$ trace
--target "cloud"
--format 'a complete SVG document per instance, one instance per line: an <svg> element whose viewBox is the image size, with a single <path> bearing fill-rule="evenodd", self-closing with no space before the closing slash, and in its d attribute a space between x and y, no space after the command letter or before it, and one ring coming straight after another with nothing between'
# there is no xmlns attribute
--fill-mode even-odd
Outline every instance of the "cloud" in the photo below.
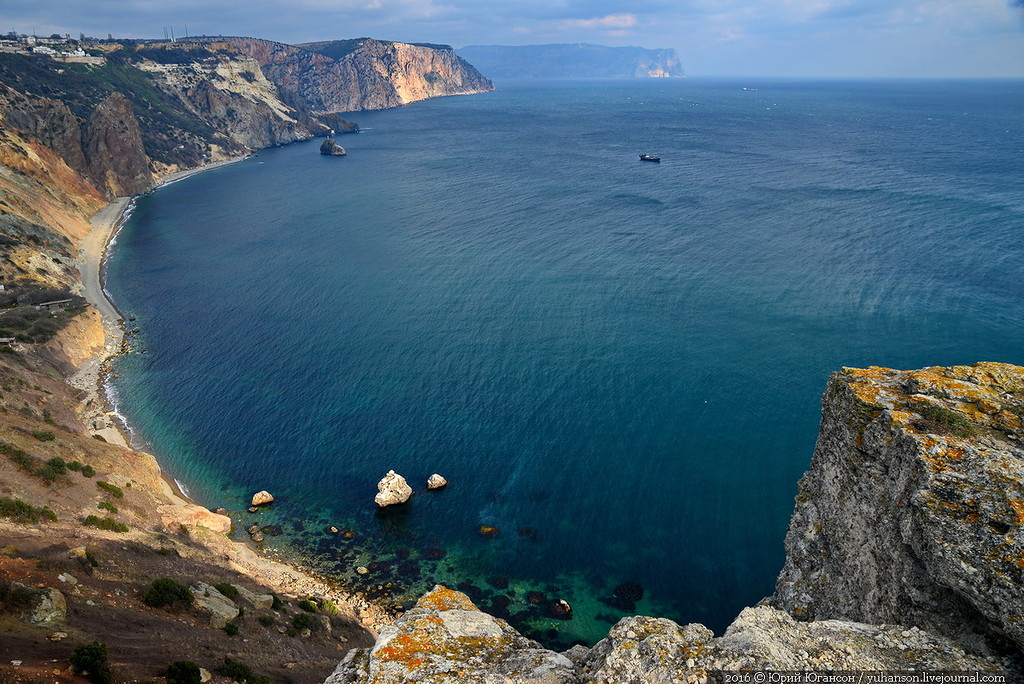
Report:
<svg viewBox="0 0 1024 684"><path fill-rule="evenodd" d="M591 29L624 29L632 27L637 24L637 18L635 14L611 14L602 17L583 19L573 19L563 22L564 27Z"/></svg>

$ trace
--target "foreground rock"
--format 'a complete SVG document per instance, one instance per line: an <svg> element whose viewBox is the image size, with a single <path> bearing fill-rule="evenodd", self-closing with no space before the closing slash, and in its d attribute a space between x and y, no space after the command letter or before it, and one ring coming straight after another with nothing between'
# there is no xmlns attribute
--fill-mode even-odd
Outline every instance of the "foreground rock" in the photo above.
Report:
<svg viewBox="0 0 1024 684"><path fill-rule="evenodd" d="M845 369L833 375L823 398L823 419L811 469L802 479L786 542L787 560L772 603L804 619L839 618L914 625L954 637L981 650L994 640L1009 639L1024 647L1024 477L1024 449L1021 420L1024 415L1024 368L1003 364L981 363L968 367L934 368L905 372L879 368Z"/></svg>
<svg viewBox="0 0 1024 684"><path fill-rule="evenodd" d="M28 586L19 582L11 582L8 587L3 587L5 594L0 597L0 608L9 606L21 606L20 618L29 624L41 627L52 627L63 623L67 616L67 603L65 597L59 590L48 587L37 588Z"/></svg>
<svg viewBox="0 0 1024 684"><path fill-rule="evenodd" d="M846 621L798 622L783 611L766 606L745 609L721 638L699 623L682 626L668 619L641 617L624 618L592 650L577 646L561 655L523 637L503 621L480 612L465 595L439 586L421 598L415 607L393 625L382 630L374 648L352 651L324 684L397 684L401 682L492 684L527 682L550 684L577 682L595 684L703 682L716 671L761 670L834 671L843 670L966 670L1001 673L1011 671L1009 662L969 653L951 641L916 628L870 625Z"/></svg>
<svg viewBox="0 0 1024 684"><path fill-rule="evenodd" d="M222 629L231 621L238 617L240 612L238 606L230 599L215 588L207 584L200 582L190 588L196 605L210 613L210 626L215 629Z"/></svg>
<svg viewBox="0 0 1024 684"><path fill-rule="evenodd" d="M573 682L572 662L564 656L544 649L537 643L525 638L503 621L481 612L464 594L437 586L418 601L416 605L393 625L382 629L374 648L353 650L326 681L330 684L363 683L386 684L406 682L453 682L499 684L527 683L560 684Z"/></svg>
<svg viewBox="0 0 1024 684"><path fill-rule="evenodd" d="M329 136L320 146L320 154L327 156L343 156L348 155L346 151L338 142Z"/></svg>
<svg viewBox="0 0 1024 684"><path fill-rule="evenodd" d="M377 486L379 491L374 500L381 508L404 503L412 496L412 489L408 484L405 478L391 470L389 470L385 477L380 480Z"/></svg>

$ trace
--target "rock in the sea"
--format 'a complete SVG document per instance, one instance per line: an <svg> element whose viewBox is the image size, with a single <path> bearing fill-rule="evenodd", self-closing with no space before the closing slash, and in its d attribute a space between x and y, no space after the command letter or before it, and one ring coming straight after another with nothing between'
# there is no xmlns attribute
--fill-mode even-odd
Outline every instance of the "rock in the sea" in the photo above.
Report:
<svg viewBox="0 0 1024 684"><path fill-rule="evenodd" d="M374 500L381 508L404 503L412 496L412 489L408 484L405 478L391 470L386 474L380 481L377 486L379 491Z"/></svg>
<svg viewBox="0 0 1024 684"><path fill-rule="evenodd" d="M478 533L482 538L491 539L497 537L500 533L500 528L493 526L481 524L478 528Z"/></svg>
<svg viewBox="0 0 1024 684"><path fill-rule="evenodd" d="M427 479L427 489L432 490L443 488L448 484L447 480L442 476L440 474L434 473Z"/></svg>
<svg viewBox="0 0 1024 684"><path fill-rule="evenodd" d="M251 502L251 506L259 506L272 503L276 498L266 490L262 490L253 495Z"/></svg>
<svg viewBox="0 0 1024 684"><path fill-rule="evenodd" d="M328 137L320 146L320 154L327 156L345 156L347 153L345 149L332 138Z"/></svg>
<svg viewBox="0 0 1024 684"><path fill-rule="evenodd" d="M572 609L570 604L563 599L558 599L551 602L548 607L548 615L554 618L564 620L568 620L572 618Z"/></svg>
<svg viewBox="0 0 1024 684"><path fill-rule="evenodd" d="M190 591L194 597L196 605L210 612L210 625L215 629L223 629L229 622L237 617L240 611L234 602L222 594L216 588L204 583L200 582L190 587Z"/></svg>

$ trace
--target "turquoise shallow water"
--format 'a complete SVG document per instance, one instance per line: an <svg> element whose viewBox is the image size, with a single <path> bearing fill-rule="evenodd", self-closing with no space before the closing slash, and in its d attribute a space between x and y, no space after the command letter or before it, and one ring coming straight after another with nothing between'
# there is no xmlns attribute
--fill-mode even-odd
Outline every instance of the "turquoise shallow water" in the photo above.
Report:
<svg viewBox="0 0 1024 684"><path fill-rule="evenodd" d="M117 360L114 387L120 409L142 440L201 503L232 509L239 530L256 521L277 533L267 543L312 557L321 570L398 606L438 581L458 586L548 645L594 640L631 609L722 629L739 610L772 592L797 480L810 461L819 417L819 399L829 373L843 365L913 367L991 360L1024 363L1024 84L1018 82L733 82L686 80L504 83L496 93L428 101L396 110L352 115L367 131L339 140L351 153L344 159L321 158L314 142L261 152L257 157L181 181L141 198L108 263L108 288L121 308L138 319L137 353ZM377 480L393 467L418 491L408 506L380 514L372 502ZM264 487L280 498L270 512L246 514L246 496ZM565 597L575 609L569 622L545 616L547 600ZM452 482L443 492L426 493L423 482L435 470ZM349 540L325 532L330 523L355 533ZM501 528L493 540L477 534L481 523ZM641 151L661 154L662 164L639 163ZM625 581L641 584L644 598L620 588Z"/></svg>

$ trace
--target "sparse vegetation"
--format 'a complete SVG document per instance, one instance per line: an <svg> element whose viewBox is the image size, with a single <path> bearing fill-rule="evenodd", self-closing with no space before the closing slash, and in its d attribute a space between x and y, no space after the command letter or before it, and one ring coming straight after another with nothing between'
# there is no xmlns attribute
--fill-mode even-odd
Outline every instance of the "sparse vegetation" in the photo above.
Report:
<svg viewBox="0 0 1024 684"><path fill-rule="evenodd" d="M142 600L148 606L156 608L163 607L188 607L193 603L193 597L186 586L170 578L159 578L151 583L144 595Z"/></svg>
<svg viewBox="0 0 1024 684"><path fill-rule="evenodd" d="M292 624L293 629L300 631L307 629L314 631L319 626L317 619L308 613L298 613L293 617Z"/></svg>
<svg viewBox="0 0 1024 684"><path fill-rule="evenodd" d="M88 465L84 465L81 470L82 475L87 478L92 478L96 473L92 466Z"/></svg>
<svg viewBox="0 0 1024 684"><path fill-rule="evenodd" d="M323 599L319 601L319 609L328 614L337 616L340 612L338 607L336 603L329 599Z"/></svg>
<svg viewBox="0 0 1024 684"><path fill-rule="evenodd" d="M225 625L224 630L229 636L233 636L238 634L239 630L239 626L234 622L230 622Z"/></svg>
<svg viewBox="0 0 1024 684"><path fill-rule="evenodd" d="M92 684L109 684L112 680L112 676L108 662L108 654L106 644L96 641L77 646L70 657L70 662L74 672L85 676Z"/></svg>
<svg viewBox="0 0 1024 684"><path fill-rule="evenodd" d="M222 594L233 601L237 600L239 597L239 591L229 583L217 583L212 586Z"/></svg>
<svg viewBox="0 0 1024 684"><path fill-rule="evenodd" d="M201 674L199 666L192 661L182 660L171 664L164 673L167 684L200 684L201 680Z"/></svg>
<svg viewBox="0 0 1024 684"><path fill-rule="evenodd" d="M124 493L120 487L104 481L96 481L97 488L98 487L116 498L124 498Z"/></svg>
<svg viewBox="0 0 1024 684"><path fill-rule="evenodd" d="M82 464L76 461L70 461L66 462L66 466L67 470L76 472L80 472L82 469Z"/></svg>
<svg viewBox="0 0 1024 684"><path fill-rule="evenodd" d="M247 684L270 684L270 677L255 674L249 666L241 662L225 656L223 665L217 668L217 674L227 677L237 682L241 682Z"/></svg>
<svg viewBox="0 0 1024 684"><path fill-rule="evenodd" d="M53 511L47 507L36 507L20 499L16 498L0 497L0 517L10 518L13 522L22 523L36 523L42 521L56 521L57 517Z"/></svg>
<svg viewBox="0 0 1024 684"><path fill-rule="evenodd" d="M56 438L54 431L32 431L32 436L39 441L43 442L50 441L54 441Z"/></svg>
<svg viewBox="0 0 1024 684"><path fill-rule="evenodd" d="M100 518L95 515L88 515L82 521L83 525L95 527L99 529L121 533L125 533L129 531L129 526L118 522L112 518L108 517Z"/></svg>
<svg viewBox="0 0 1024 684"><path fill-rule="evenodd" d="M103 509L115 514L118 512L118 508L113 504L106 501L102 501L97 504L98 509Z"/></svg>
<svg viewBox="0 0 1024 684"><path fill-rule="evenodd" d="M279 598L276 593L272 593L272 603L271 608L276 611L279 611L285 607L286 603Z"/></svg>
<svg viewBox="0 0 1024 684"><path fill-rule="evenodd" d="M261 625L268 627L272 626L274 624L275 620L272 615L261 615L258 619Z"/></svg>
<svg viewBox="0 0 1024 684"><path fill-rule="evenodd" d="M309 599L304 599L298 603L299 608L306 612L313 613L317 611L317 607L316 603Z"/></svg>

